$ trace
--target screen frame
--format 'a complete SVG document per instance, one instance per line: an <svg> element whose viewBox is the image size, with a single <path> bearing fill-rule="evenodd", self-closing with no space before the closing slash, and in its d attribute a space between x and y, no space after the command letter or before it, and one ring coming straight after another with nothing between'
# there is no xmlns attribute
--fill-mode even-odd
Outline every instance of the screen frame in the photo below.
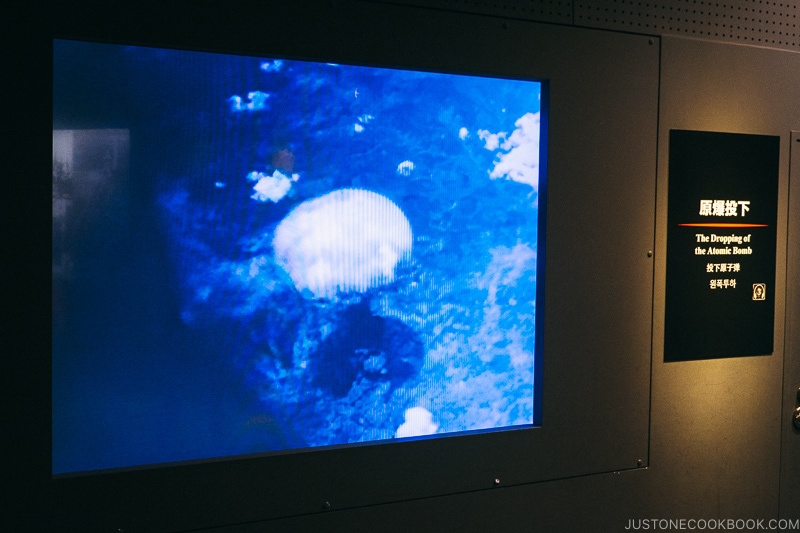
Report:
<svg viewBox="0 0 800 533"><path fill-rule="evenodd" d="M33 71L17 87L22 89L38 83L32 94L51 101L52 39L91 40L250 55L264 55L544 80L550 93L547 164L547 210L540 209L547 245L547 281L539 280L537 289L546 293L543 329L537 379L542 379L541 427L387 444L379 444L83 476L53 480L50 474L50 339L40 334L49 321L49 181L31 181L19 192L42 199L32 208L20 209L21 249L43 266L24 273L29 293L13 348L29 357L13 365L20 396L29 408L14 423L20 430L13 450L21 459L11 475L23 503L14 509L21 524L41 522L57 529L170 531L201 529L503 487L647 466L652 308L652 262L644 257L653 240L653 204L635 209L636 229L624 239L611 235L605 244L615 252L608 259L594 243L593 227L604 229L621 220L619 214L599 214L590 224L574 216L574 209L589 209L603 193L581 177L599 162L616 161L604 172L627 190L607 198L611 207L654 199L658 49L644 36L626 35L410 7L357 1L273 6L247 2L203 8L180 2L167 6L106 4L96 12L85 6L62 7L31 17L16 60ZM52 109L32 113L24 154L30 156L15 168L23 176L49 176ZM595 274L618 273L629 281L622 287L611 287L575 277L576 247L600 260ZM600 129L604 116L593 110L600 102L624 116ZM622 301L608 317L605 291L613 289ZM265 35L257 20L280 20ZM605 76L611 56L614 81ZM617 140L597 140L599 132ZM521 56L502 52L509 49L523 51ZM620 334L629 336L618 346Z"/></svg>
<svg viewBox="0 0 800 533"><path fill-rule="evenodd" d="M206 68L201 69L204 74L207 70L207 65L220 65L226 56L222 54L198 53L190 51L184 54L180 49L173 55L171 54L175 49L153 48L139 48L138 51L127 50L128 45L119 44L96 43L97 42L54 40L55 58L62 60L60 65L56 65L58 87L55 88L54 101L56 102L53 116L54 132L84 132L86 133L82 138L101 139L104 144L110 142L124 131L130 139L131 152L124 159L130 159L130 170L126 172L120 171L120 177L109 178L111 181L106 186L113 187L113 201L123 207L118 223L125 225L126 231L116 234L114 239L103 237L95 237L95 240L104 239L102 242L112 243L118 240L127 239L128 234L132 231L138 234L146 234L147 249L137 246L137 249L142 249L142 253L153 254L142 257L141 269L148 274L142 278L145 283L140 292L150 294L149 290L154 292L153 298L146 298L146 316L123 314L119 319L111 320L111 324L137 324L136 331L126 327L118 332L113 328L93 324L82 327L78 322L78 332L74 337L73 333L64 327L54 328L54 367L61 371L54 374L54 395L57 388L61 393L57 398L65 398L67 406L75 406L70 409L58 405L59 400L54 396L53 404L54 426L61 430L58 432L59 438L54 441L54 459L59 458L58 465L83 464L83 458L73 455L72 450L78 450L90 463L94 460L96 465L101 459L110 463L114 458L103 454L108 449L108 454L114 454L109 443L98 447L95 457L83 455L85 452L80 452L81 447L92 446L86 435L103 427L104 420L110 416L122 423L122 428L114 428L121 433L130 433L129 423L125 421L129 417L148 417L148 407L134 408L129 413L127 406L135 401L140 402L142 398L151 397L157 401L161 393L173 398L179 388L182 390L189 385L181 385L180 377L185 372L188 377L197 365L198 355L192 353L193 348L187 348L186 344L177 344L177 342L186 342L185 337L190 336L191 342L197 342L195 334L202 335L198 330L213 329L214 320L219 320L219 317L205 319L209 322L199 322L205 325L190 325L188 328L192 333L176 334L180 341L172 341L171 335L165 343L175 342L175 347L164 349L164 355L154 358L151 354L148 359L148 352L133 353L121 358L119 352L125 353L124 348L117 347L120 344L106 332L110 329L114 330L116 335L126 336L127 339L132 334L138 344L140 338L148 338L147 336L153 334L149 330L154 327L161 331L165 322L168 323L172 314L178 314L172 308L176 304L171 299L165 303L170 311L163 310L164 303L158 299L158 294L186 291L186 288L178 289L175 285L180 283L177 279L181 274L168 274L166 280L154 281L159 278L157 273L162 270L171 272L174 269L177 270L180 260L176 258L177 251L166 254L171 257L164 258L163 248L174 246L181 247L172 240L177 238L174 235L162 236L162 233L172 234L172 230L166 227L165 220L158 219L149 210L142 216L138 214L147 209L141 202L151 203L149 199L151 195L162 194L154 191L168 190L175 185L169 184L169 178L162 178L161 174L170 175L174 170L161 170L159 166L164 157L168 158L163 163L169 169L176 167L175 160L180 160L181 164L191 164L176 153L172 147L166 156L162 156L162 159L156 160L155 166L142 161L150 161L150 153L158 150L151 138L154 135L151 130L154 120L159 128L162 122L155 121L161 115L142 116L142 112L132 112L130 110L137 106L137 88L132 80L137 80L129 74L130 69L123 66L118 70L114 68L118 58L127 58L127 52L134 52L134 63L142 57L155 58L162 62L156 66L156 70L151 77L159 76L163 72L170 80L183 79L180 75L176 78L175 71L181 72L181 63L172 67L173 62L179 59L197 70L196 63L203 64ZM91 367L84 367L87 361L94 361L94 358L90 356L84 357L76 353L75 360L79 362L71 364L72 353L69 348L65 348L75 342L81 342L74 339L79 339L82 332L84 336L88 334L99 339L103 361L109 360L105 353L117 353L118 357L114 361L119 361L119 364L128 366L132 371L137 372L138 366L126 363L125 359L147 361L151 358L167 360L164 363L149 363L155 365L156 373L176 372L174 379L169 386L158 388L158 385L153 385L151 389L150 380L137 380L129 385L121 383L119 387L107 389L103 385L108 379L99 379L92 369L97 368L98 365L91 363ZM442 83L452 84L459 88L463 84L472 88L472 82L484 79L499 82L492 87L501 87L506 80L516 88L515 95L522 91L528 90L528 100L526 101L531 106L523 108L537 112L537 120L540 115L543 128L540 141L542 152L541 158L541 174L544 177L546 170L546 84L538 80L519 80L506 77L466 75L440 72L432 73ZM525 397L530 402L527 407L529 414L533 406L533 414L527 422L507 426L488 427L483 429L465 431L461 429L444 433L441 430L434 435L411 437L416 439L448 438L456 435L495 431L518 430L540 425L541 407L541 357L536 356L529 359L530 366L526 370L528 376L531 376L532 395L525 394ZM223 341L230 353L221 352L221 348L216 349L220 351L219 359L222 359L218 363L214 353L207 353L207 365L223 365L231 368L229 376L224 369L213 373L210 379L203 378L203 387L212 388L222 382L235 384L237 388L248 389L247 393L238 392L250 400L255 401L256 391L249 390L258 386L251 384L246 385L242 382L253 379L250 375L246 376L239 366L247 365L247 369L251 363L238 360L232 363L235 359L236 349L229 347L237 341L231 338L231 342ZM169 466L177 463L162 461L162 462L149 461L140 459L137 461L137 454L120 455L119 457L130 457L130 464L125 463L124 459L118 459L118 464L110 464L109 467L97 470L63 467L53 472L56 477L78 476L88 474L120 472L139 468L152 468ZM109 405L116 405L117 398L128 398L127 400L119 400L121 411L104 408L91 411L91 402L85 399L89 397L75 390L70 380L60 379L62 376L76 376L83 385L97 386L98 390L105 390ZM115 286L129 283L137 284L137 270L127 273L122 277L114 265L119 263L137 263L137 258L120 259L110 255L102 270L111 269L112 275L117 277L108 280L103 274L95 274L99 283L111 283ZM359 72L359 77L370 73L370 66L355 65L356 68L349 69L351 67L338 58L335 60L336 66L329 66L322 62L317 63L304 62L308 68L319 68L323 70L323 75L330 75L334 79L349 79L343 72ZM543 283L539 282L543 278L544 254L536 254L532 262L537 268L525 274L536 276L536 299L533 301L533 309L543 309ZM210 445L197 449L202 452L190 448L185 452L188 455L193 453L199 458L179 461L179 464L188 462L198 464L208 459L209 461L236 459L239 456L224 453L216 457L209 454L213 451ZM546 206L544 191L546 180L542 179L542 191L539 191L538 182L533 184L537 192L533 196L525 196L524 190L529 190L527 182L524 186L514 183L512 190L522 189L522 194L515 196L525 206L534 198L537 206ZM190 409L184 413L191 421L196 412L200 413L204 409L213 409L209 406L214 405L213 411L219 412L226 404L209 402L209 394L201 394L201 401L206 403ZM274 449L265 448L264 452L247 454L249 458L276 454L302 453L316 448L309 447ZM536 207L531 221L536 220L536 224L531 224L532 230L538 234L538 240L534 234L535 243L544 243L544 217ZM375 444L396 444L396 440L385 437L382 439L356 443L339 443L323 446L324 448L339 448L348 446L366 446ZM62 322L70 323L69 317L63 317L64 312L68 313L73 309L80 313L85 312L80 300L71 297L66 311L61 310ZM194 173L202 168L202 165L195 165L192 170L184 170L183 173L194 176L192 181L186 185L190 187L201 186L203 180ZM398 180L394 173L385 175L380 179L386 182L387 194L392 194L394 188L392 183ZM240 122L248 118L231 112L229 122L224 123L226 127L231 127L230 124L249 124L249 121ZM541 337L542 324L535 326L532 320L529 323L520 325L526 335L535 328L538 330L537 338ZM414 73L419 71L381 68L384 75L412 73L412 79L417 77ZM118 367L109 365L99 365L99 372L106 372L98 375L120 375L119 371L112 371ZM258 61L250 61L249 59L259 60L258 57L252 58L248 56L241 59L238 56L229 63L239 67L241 63L255 64ZM190 93L201 101L204 111L211 103L196 88ZM524 350L541 354L541 343L533 350L534 338L521 342L528 344ZM240 206L243 210L242 217L254 215L246 209L253 201L245 196ZM472 150L482 150L483 138L473 133ZM69 289L69 282L64 283L64 288L57 291L54 288L54 302L59 300L58 296L63 292L74 293L75 289ZM504 122L513 122L520 117L504 110L500 116ZM241 261L242 258L223 254L213 260ZM151 442L150 432L144 426L136 426L141 428L143 441ZM162 450L160 453L169 453L173 455L180 455L182 451L177 445L172 445L168 452ZM210 431L210 427L202 423L189 422L201 432ZM170 358L186 359L186 363L178 364L178 370L166 370L175 368L175 363L170 366ZM107 436L116 442L117 433L108 427L101 437ZM477 171L484 174L477 174L477 183L484 184L481 175L485 176L485 183L491 183L483 169ZM497 241L509 246L514 246L514 238L511 233L510 244L508 238L501 241L496 240L492 246L497 246ZM505 188L504 179L492 180L492 187ZM469 121L469 106L461 105L460 114L466 114L464 120ZM504 107L520 109L519 105L512 101L502 101ZM153 421L159 418L152 418L146 424L158 434L158 425ZM81 58L73 73L65 65L76 65L76 60L72 58L75 53ZM221 114L229 113L227 103L217 103ZM159 455L156 447L147 446L142 449L155 451L146 454L149 457ZM89 58L97 57L100 65L97 70L93 69ZM311 175L306 178L302 168L296 168L305 177L299 181L298 188L304 184L304 180L313 179ZM233 420L236 414L236 405L229 405L233 409L228 412L228 419ZM371 188L375 192L381 192L382 182L374 182ZM108 296L109 289L102 291L103 301L111 301L113 297ZM187 432L176 429L173 432L175 436L171 438L178 439ZM541 112L532 102L542 95ZM290 60L287 58L272 55L268 59L279 59L285 62L285 68ZM485 150L487 163L494 157L492 150ZM142 344L155 345L161 343L159 337L158 340L142 341ZM131 298L124 292L119 299L130 303ZM352 174L352 164L345 161L341 163ZM144 113L150 112L153 108L146 104L141 107ZM68 241L63 244L73 250L78 245ZM398 193L394 198L402 206L403 195ZM258 419L260 420L272 415L263 415L257 407L253 407L259 413ZM104 106L102 101L105 96L114 103ZM230 181L236 178L227 174L219 179ZM72 430L65 426L69 423L74 425L76 431L74 439ZM90 420L89 413L99 421L96 427ZM348 90L337 87L339 93L351 95ZM174 142L176 134L166 138L166 142ZM141 405L152 406L155 404L146 399ZM311 157L307 148L302 153L306 159ZM303 101L308 100L310 95L297 95ZM510 371L502 375L510 375L511 379L519 379ZM467 281L457 282L459 285L468 283L472 276L466 276ZM85 273L81 277L79 269L74 270L81 279L88 276ZM263 90L268 90L268 85L255 85ZM78 191L79 182L74 184L71 190ZM295 67L302 72L303 65L295 63ZM79 262L77 255L82 252L75 251L73 259ZM196 312L201 315L205 312L194 309L186 313ZM254 113L253 120L265 120ZM409 186L407 193L413 193L414 186ZM164 432L165 438L170 439L169 430ZM128 218L131 217L132 209L136 213L129 223ZM319 111L327 113L327 107L321 107ZM179 116L178 122L183 124L183 114ZM193 391L198 390L196 384L195 389L187 392L194 397ZM159 146L165 142L164 137L160 137ZM471 404L477 408L478 397ZM229 134L227 128L220 131L222 134ZM380 298L380 294L369 296L374 299ZM107 316L115 312L110 309L105 313ZM85 84L82 81L87 78L93 81ZM539 375L539 380L534 382L533 376ZM136 69L132 71L140 75L141 70ZM472 196L478 202L481 200L479 196ZM80 426L78 420L88 421ZM299 432L303 429L301 426L294 427ZM182 330L183 323L174 329ZM92 102L88 109L84 102ZM447 207L453 200L445 200ZM152 263L157 263L159 268L153 268ZM195 88L195 82L186 85ZM320 167L319 161L311 167ZM164 218L171 220L175 217L172 215ZM56 287L56 278L54 269L54 287ZM516 311L516 313L529 313L530 311ZM329 400L337 401L335 394ZM65 443L59 448L55 446L58 443ZM201 456L200 453L206 452L208 457ZM154 290L153 286L157 285L162 288ZM221 295L226 288L219 288ZM228 424L230 431L235 424ZM132 195L135 197L131 200L125 200ZM139 198L146 194L147 200ZM134 435L127 441L138 438ZM446 160L441 157L439 159L446 164ZM209 194L202 190L198 194ZM94 261L105 261L100 257ZM97 298L88 297L90 302ZM155 354L158 350L154 348L151 351ZM501 109L496 105L498 115ZM148 143L149 151L143 145ZM502 381L495 386L502 387ZM159 196L159 202L163 202L163 198ZM108 214L99 220L105 220ZM114 250L114 244L108 246ZM108 318L99 322L108 322ZM73 411L77 411L80 415L75 415ZM116 59L109 61L109 56ZM248 83L259 83L253 80ZM128 102L126 105L117 102ZM516 238L518 242L520 238L519 234ZM489 255L484 248L483 253ZM470 407L468 404L463 406L464 408ZM460 232L461 228L456 229L456 232ZM431 77L426 77L426 80L431 80ZM126 89L130 84L132 89ZM376 92L373 87L370 92ZM274 111L279 116L280 111ZM81 145L86 145L85 139ZM446 188L443 192L449 194ZM424 236L425 230L420 230ZM140 308L134 304L131 307ZM213 343L213 340L203 341ZM253 424L248 419L247 424ZM484 208L484 212L491 211ZM61 226L54 225L54 229ZM452 284L450 279L445 280ZM129 443L120 443L129 446ZM348 295L342 297L346 300ZM334 76L332 74L334 71L337 74ZM297 149L302 150L302 145ZM129 203L137 206L134 208ZM128 102L129 97L133 101ZM141 180L141 184L135 181ZM292 212L284 216L288 217ZM442 257L440 253L435 255ZM115 396L107 396L108 393ZM201 414L197 418L203 418ZM77 447L75 443L81 443ZM164 71L160 70L166 66ZM455 78L451 80L448 76ZM69 234L75 236L74 232ZM455 406L458 409L462 406ZM273 104L275 108L278 104ZM89 272L99 272L94 270ZM140 332L145 331L144 335ZM238 219L239 213L236 213ZM163 243L161 241L170 241Z"/></svg>

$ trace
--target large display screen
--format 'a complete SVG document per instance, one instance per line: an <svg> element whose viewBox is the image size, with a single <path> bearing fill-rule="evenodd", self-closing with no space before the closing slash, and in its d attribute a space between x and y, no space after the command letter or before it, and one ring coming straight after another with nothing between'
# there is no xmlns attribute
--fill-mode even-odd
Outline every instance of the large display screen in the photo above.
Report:
<svg viewBox="0 0 800 533"><path fill-rule="evenodd" d="M316 62L57 40L54 44L53 110L52 371L52 473L56 475L377 442L536 426L541 383L537 380L537 281L542 279L542 224L546 115L543 82Z"/></svg>

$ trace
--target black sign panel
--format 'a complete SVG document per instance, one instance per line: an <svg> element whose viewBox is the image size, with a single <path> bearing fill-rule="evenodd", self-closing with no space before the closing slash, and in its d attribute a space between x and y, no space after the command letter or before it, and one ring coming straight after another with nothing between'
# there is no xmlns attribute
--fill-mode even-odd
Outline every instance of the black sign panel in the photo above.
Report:
<svg viewBox="0 0 800 533"><path fill-rule="evenodd" d="M677 361L771 354L773 349L777 206L780 137L710 132L671 130L670 135L665 336L665 361Z"/></svg>

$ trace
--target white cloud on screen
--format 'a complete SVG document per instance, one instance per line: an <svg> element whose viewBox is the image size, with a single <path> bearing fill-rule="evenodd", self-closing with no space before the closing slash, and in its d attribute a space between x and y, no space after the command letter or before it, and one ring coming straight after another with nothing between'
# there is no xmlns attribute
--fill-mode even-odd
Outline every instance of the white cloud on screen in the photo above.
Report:
<svg viewBox="0 0 800 533"><path fill-rule="evenodd" d="M234 95L227 99L229 103L232 112L246 112L261 111L267 109L267 100L270 96L270 94L260 91L252 91L247 94L248 101L245 101L240 95Z"/></svg>
<svg viewBox="0 0 800 533"><path fill-rule="evenodd" d="M276 202L280 201L288 192L291 188L293 182L299 179L299 174L293 174L291 179L276 169L271 176L255 171L248 174L247 180L257 182L253 188L255 192L251 196L252 199L263 202L269 201Z"/></svg>
<svg viewBox="0 0 800 533"><path fill-rule="evenodd" d="M277 72L281 70L283 66L283 60L277 59L270 61L268 60L261 63L260 67L262 71L269 72Z"/></svg>
<svg viewBox="0 0 800 533"><path fill-rule="evenodd" d="M508 133L504 132L500 132L496 134L493 134L487 130L479 129L478 131L478 135L480 139L485 141L485 148L489 150L495 150L499 147L501 138L504 140Z"/></svg>
<svg viewBox="0 0 800 533"><path fill-rule="evenodd" d="M534 190L538 190L539 170L540 113L526 113L515 122L516 129L506 138L506 132L492 134L486 130L479 130L480 137L486 141L486 148L490 150L502 149L506 153L500 153L494 165L494 169L488 173L492 179L504 178L530 185ZM500 144L500 139L504 140Z"/></svg>
<svg viewBox="0 0 800 533"><path fill-rule="evenodd" d="M396 438L400 438L435 434L439 427L433 420L433 415L426 409L422 407L413 407L405 411L404 419L404 423L399 426L395 434Z"/></svg>
<svg viewBox="0 0 800 533"><path fill-rule="evenodd" d="M399 261L410 254L412 243L412 230L407 218L398 206L382 195L362 189L340 189L300 204L283 219L276 229L273 242L277 263L287 271L299 292L309 291L316 298L333 298L340 292L360 292L389 283L394 279L394 269Z"/></svg>
<svg viewBox="0 0 800 533"><path fill-rule="evenodd" d="M399 164L396 170L398 174L405 176L409 176L415 168L415 164L407 159Z"/></svg>

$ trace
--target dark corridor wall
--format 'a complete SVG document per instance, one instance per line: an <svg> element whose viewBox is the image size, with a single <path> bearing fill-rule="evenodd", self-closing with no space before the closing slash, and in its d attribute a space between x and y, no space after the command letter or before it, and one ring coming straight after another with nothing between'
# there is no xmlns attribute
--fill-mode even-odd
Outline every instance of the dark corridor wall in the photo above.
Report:
<svg viewBox="0 0 800 533"><path fill-rule="evenodd" d="M129 506L117 502L113 512L94 503L117 501L90 483L67 498L42 473L49 468L49 345L35 331L48 320L47 265L31 273L20 263L15 274L30 282L28 303L18 305L5 377L13 376L15 434L8 439L24 460L12 466L10 479L19 490L9 521L24 530L63 530L83 519L100 531L205 530L233 533L277 531L622 531L640 519L800 519L800 432L790 425L800 386L800 138L800 84L800 6L795 2L733 0L723 3L671 0L655 3L609 0L537 0L496 3L426 0L389 3L334 0L286 5L252 2L186 8L186 24L176 24L175 7L166 15L157 5L113 2L58 11L34 10L7 31L39 51L39 55L14 54L18 76L11 93L48 97L30 82L47 78L48 69L29 65L33 56L49 67L46 42L53 37L152 43L170 39L201 48L214 32L228 50L275 48L314 58L332 52L374 61L466 70L490 66L497 73L551 78L552 107L547 283L546 323L544 424L556 428L558 437L532 449L518 469L506 460L526 453L519 445L453 452L454 458L475 458L442 469L413 450L402 455L405 470L422 469L400 481L402 498L389 488L397 480L362 470L358 460L335 465L317 456L312 462L322 475L305 470L294 480L289 469L248 471L243 478L251 487L263 473L264 494L251 494L245 504L224 495L237 487L208 484L200 520L187 515L192 492L176 493L174 501L142 498ZM668 363L663 360L669 130L700 130L780 136L780 149L774 354L762 356ZM30 181L18 192L45 196L43 209L15 212L18 258L29 258L30 241L46 241L49 224L30 217L48 217L47 176L51 162L12 156L12 172ZM304 500L288 509L283 502L306 498L315 503L322 487L346 503L325 512ZM26 138L49 157L48 134L35 128L13 151L42 154L23 145ZM491 473L496 466L504 469L503 485L484 487L464 472ZM590 218L572 210L600 202L608 211ZM590 257L596 269L588 277L581 269L581 258ZM608 304L609 294L623 297L617 305Z"/></svg>

